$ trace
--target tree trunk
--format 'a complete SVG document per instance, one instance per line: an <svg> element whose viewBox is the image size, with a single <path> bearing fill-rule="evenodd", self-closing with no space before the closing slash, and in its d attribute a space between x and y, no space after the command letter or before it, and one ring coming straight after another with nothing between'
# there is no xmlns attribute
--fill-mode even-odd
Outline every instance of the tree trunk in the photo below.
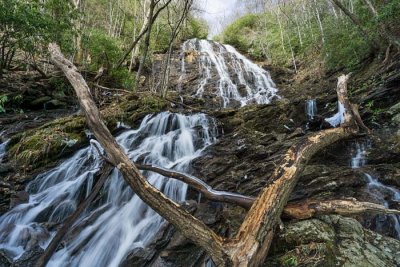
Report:
<svg viewBox="0 0 400 267"><path fill-rule="evenodd" d="M153 23L161 12L163 10L170 4L172 0L167 0L156 12L152 11L154 15L150 16L149 17L148 23L146 25L138 35L136 38L125 52L116 65L116 69L117 68L121 67L125 60L129 55L133 49L135 49L136 46L141 39L146 33L149 29L149 25ZM157 5L159 2L160 1L157 1Z"/></svg>
<svg viewBox="0 0 400 267"><path fill-rule="evenodd" d="M309 159L320 150L339 140L351 137L359 130L353 118L350 103L347 96L347 82L350 75L341 75L338 80L337 94L339 101L345 106L344 123L338 128L328 129L304 138L297 144L291 147L269 180L272 183L264 189L251 208L240 228L236 237L227 244L232 261L234 266L261 266L267 255L274 234L274 230L290 194L296 185L299 176Z"/></svg>
<svg viewBox="0 0 400 267"><path fill-rule="evenodd" d="M367 43L369 43L373 51L378 51L380 47L363 26L356 16L353 14L347 9L342 4L339 0L331 0L339 9L343 11L344 15L345 13L355 25L356 26Z"/></svg>

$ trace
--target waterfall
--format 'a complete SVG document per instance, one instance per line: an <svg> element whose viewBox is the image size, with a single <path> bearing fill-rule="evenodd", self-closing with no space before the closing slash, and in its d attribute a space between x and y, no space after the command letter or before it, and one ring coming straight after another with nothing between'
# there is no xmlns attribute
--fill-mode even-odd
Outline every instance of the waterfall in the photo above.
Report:
<svg viewBox="0 0 400 267"><path fill-rule="evenodd" d="M100 267L119 266L133 248L146 246L157 232L163 222L162 218L139 199L126 184L118 171L114 169L105 184L100 198L79 218L66 238L64 247L56 252L51 259L47 266L86 266ZM99 156L92 145L79 151L57 167L38 176L26 187L30 195L28 203L18 205L0 218L0 247L15 259L38 245L45 248L56 233L51 226L62 222L74 211L81 200L91 192L95 173L99 170L101 162ZM148 115L143 120L139 128L135 130L129 130L119 135L116 139L133 161L186 172L190 172L190 162L201 154L206 147L215 142L217 134L215 121L203 114L185 115L164 112L154 116ZM173 200L180 202L186 199L187 185L177 180L164 178L156 173L144 172L149 182Z"/></svg>
<svg viewBox="0 0 400 267"><path fill-rule="evenodd" d="M343 104L338 101L338 111L336 114L329 118L326 118L325 121L327 121L332 127L336 127L340 124L344 122L344 117L345 109Z"/></svg>
<svg viewBox="0 0 400 267"><path fill-rule="evenodd" d="M317 114L317 108L316 99L309 99L311 100L306 100L305 110L306 114L308 120L313 120L314 118Z"/></svg>
<svg viewBox="0 0 400 267"><path fill-rule="evenodd" d="M235 50L232 46L219 44L215 41L192 39L185 42L182 46L182 52L181 75L179 79L181 82L186 74L185 61L186 60L185 53L189 52L194 53L200 67L201 77L195 96L202 97L207 87L213 82L215 77L217 77L216 86L211 86L212 93L222 98L222 107L228 107L233 100L239 102L241 106L251 103L265 104L269 103L275 97L277 97L277 89L268 72L252 62Z"/></svg>
<svg viewBox="0 0 400 267"><path fill-rule="evenodd" d="M354 148L353 150L354 152L352 157L351 158L351 166L354 170L355 169L362 167L366 164L367 148L370 148L371 145L370 142L357 142L354 144Z"/></svg>
<svg viewBox="0 0 400 267"><path fill-rule="evenodd" d="M389 202L386 198L387 195L390 195L391 199L395 201L400 201L400 190L389 186L385 185L379 181L377 177L367 172L363 172L363 173L367 180L367 188L370 193L374 195L379 202L387 208L389 208ZM367 162L367 151L371 146L370 140L363 142L358 142L354 143L353 148L353 153L351 159L351 167L354 169L363 167ZM396 238L400 239L400 215L379 215L375 217L376 225L376 230L380 232L384 232L385 225L384 224L388 219L392 221L394 228Z"/></svg>

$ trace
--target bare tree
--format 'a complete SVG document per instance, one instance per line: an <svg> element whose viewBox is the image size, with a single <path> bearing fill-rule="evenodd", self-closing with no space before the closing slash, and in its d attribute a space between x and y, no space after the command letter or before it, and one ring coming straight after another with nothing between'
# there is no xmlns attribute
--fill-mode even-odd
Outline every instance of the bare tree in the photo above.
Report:
<svg viewBox="0 0 400 267"><path fill-rule="evenodd" d="M358 29L360 32L362 36L369 45L370 43L371 48L375 51L379 50L379 46L378 44L368 32L364 27L357 17L346 8L340 1L341 0L329 0L331 1L349 18Z"/></svg>

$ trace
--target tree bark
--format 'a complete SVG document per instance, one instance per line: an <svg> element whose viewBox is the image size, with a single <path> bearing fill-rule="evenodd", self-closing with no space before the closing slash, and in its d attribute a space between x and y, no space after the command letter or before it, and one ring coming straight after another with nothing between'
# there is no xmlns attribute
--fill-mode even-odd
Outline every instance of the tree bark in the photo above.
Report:
<svg viewBox="0 0 400 267"><path fill-rule="evenodd" d="M292 218L302 220L311 218L317 215L332 214L337 214L346 216L371 213L369 214L400 214L400 210L389 209L382 205L377 204L368 202L360 202L355 199L348 200L344 199L345 200L331 200L325 201L307 200L302 202L296 203L290 203L284 207L283 216L284 217Z"/></svg>
<svg viewBox="0 0 400 267"><path fill-rule="evenodd" d="M308 160L321 149L339 140L350 137L358 132L358 127L354 119L351 104L347 96L347 82L350 75L343 75L339 77L337 91L339 101L345 108L344 121L339 128L328 129L303 138L299 143L292 146L285 155L279 167L275 170L270 179L271 183L266 187L255 201L241 226L237 235L231 239L220 237L202 222L194 217L147 182L138 169L130 160L117 143L101 119L99 111L92 99L87 84L74 65L63 56L57 45L50 43L49 48L52 61L62 70L74 88L89 127L108 155L110 162L118 168L127 183L138 196L147 204L164 218L175 226L186 237L200 247L204 248L218 266L261 266L268 252L274 233L275 228L290 194L295 186L299 176Z"/></svg>
<svg viewBox="0 0 400 267"><path fill-rule="evenodd" d="M135 164L139 170L145 170L155 172L169 178L173 178L183 182L187 184L199 192L202 193L205 198L209 200L221 202L234 204L242 207L248 210L254 202L255 198L234 193L223 191L219 191L215 190L210 186L198 178L193 176L170 170L162 168L149 165L145 165Z"/></svg>

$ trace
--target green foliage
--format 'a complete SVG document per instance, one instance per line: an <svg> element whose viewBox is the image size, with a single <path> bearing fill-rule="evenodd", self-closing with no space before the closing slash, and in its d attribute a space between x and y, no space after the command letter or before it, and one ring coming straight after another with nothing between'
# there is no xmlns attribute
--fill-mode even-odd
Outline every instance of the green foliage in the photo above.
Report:
<svg viewBox="0 0 400 267"><path fill-rule="evenodd" d="M93 30L88 33L85 36L83 44L84 48L89 51L88 52L90 56L90 69L94 70L98 70L102 66L103 66L109 69L111 68L113 63L117 61L122 53L121 48L120 50L121 45L120 40L111 37L102 31L100 30Z"/></svg>
<svg viewBox="0 0 400 267"><path fill-rule="evenodd" d="M208 27L205 21L204 21L191 17L190 19L189 17L185 30L184 28L183 36L180 38L184 40L187 39L197 38L200 39L206 39L208 35Z"/></svg>
<svg viewBox="0 0 400 267"><path fill-rule="evenodd" d="M0 113L4 113L6 111L5 108L5 104L8 100L8 99L7 95L0 95Z"/></svg>
<svg viewBox="0 0 400 267"><path fill-rule="evenodd" d="M298 266L297 258L295 256L292 256L285 258L282 263L284 267L293 267Z"/></svg>
<svg viewBox="0 0 400 267"><path fill-rule="evenodd" d="M16 50L21 49L32 54L45 50L47 42L56 42L63 45L63 49L66 50L70 47L66 41L71 39L73 33L72 30L71 20L75 15L72 7L69 1L57 0L40 1L32 0L21 1L17 0L0 0L0 31L2 34L2 40L0 48L1 53L8 56L0 58L0 68L4 68L8 67L13 59Z"/></svg>
<svg viewBox="0 0 400 267"><path fill-rule="evenodd" d="M249 14L240 18L227 27L223 33L222 37L223 41L234 46L238 49L242 51L250 51L254 46L254 41L256 37L254 34L256 29L258 29L258 22L261 18L257 15L253 14Z"/></svg>
<svg viewBox="0 0 400 267"><path fill-rule="evenodd" d="M135 74L130 72L128 71L130 70L123 68L125 69L112 69L110 75L110 76L113 80L113 83L115 87L121 87L130 90L134 91L135 87Z"/></svg>
<svg viewBox="0 0 400 267"><path fill-rule="evenodd" d="M313 62L317 59L325 63L328 70L343 68L350 70L356 68L361 61L371 54L371 47L359 30L349 18L329 1L311 1L302 0L298 1L287 1L279 6L275 4L263 13L256 15L246 15L233 22L217 39L232 45L254 58L261 59L267 59L276 64L283 65L293 65L293 55L297 60L306 64ZM361 21L362 25L369 34L371 38L380 44L385 49L388 42L381 37L382 26L392 33L398 32L398 22L400 18L400 2L396 0L388 1L372 1L379 14L377 19L363 1L353 1L352 8L347 1L342 1L346 8L351 8L354 15Z"/></svg>

